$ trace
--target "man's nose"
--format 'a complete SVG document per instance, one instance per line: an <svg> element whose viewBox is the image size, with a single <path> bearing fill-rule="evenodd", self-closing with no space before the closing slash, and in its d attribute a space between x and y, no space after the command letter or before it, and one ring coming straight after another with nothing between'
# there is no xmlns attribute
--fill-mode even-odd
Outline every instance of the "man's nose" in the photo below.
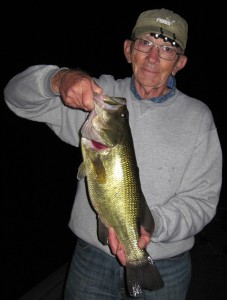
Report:
<svg viewBox="0 0 227 300"><path fill-rule="evenodd" d="M155 44L150 50L148 54L149 55L149 59L155 60L159 60L159 49Z"/></svg>

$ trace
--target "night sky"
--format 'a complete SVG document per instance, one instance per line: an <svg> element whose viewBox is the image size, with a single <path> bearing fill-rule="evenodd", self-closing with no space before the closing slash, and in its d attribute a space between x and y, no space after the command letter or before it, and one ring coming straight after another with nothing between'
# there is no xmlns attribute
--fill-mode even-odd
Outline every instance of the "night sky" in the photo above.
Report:
<svg viewBox="0 0 227 300"><path fill-rule="evenodd" d="M0 200L3 205L1 212L1 227L3 231L1 245L3 249L3 268L1 267L3 282L3 293L2 300L16 300L31 288L70 259L76 241L68 227L68 223L76 189L76 179L77 169L81 159L80 150L60 141L46 125L19 118L9 110L3 100L3 89L12 76L32 65L41 64L50 64L72 68L80 68L95 76L105 73L120 78L131 75L131 69L123 55L123 40L128 38L139 14L145 10L164 7L179 13L189 22L189 36L187 49L188 65L176 75L178 89L206 103L212 111L219 134L224 156L226 152L226 110L227 28L223 7L217 3L199 9L189 1L183 5L181 1L132 1L108 2L104 5L98 4L70 4L66 1L47 9L47 3L10 4L1 12L6 21L1 20L1 86L1 128L3 140L0 145L3 150L1 157L2 183L3 195ZM224 166L223 186L220 199L219 208L226 207L226 171ZM125 7L120 7L123 2Z"/></svg>

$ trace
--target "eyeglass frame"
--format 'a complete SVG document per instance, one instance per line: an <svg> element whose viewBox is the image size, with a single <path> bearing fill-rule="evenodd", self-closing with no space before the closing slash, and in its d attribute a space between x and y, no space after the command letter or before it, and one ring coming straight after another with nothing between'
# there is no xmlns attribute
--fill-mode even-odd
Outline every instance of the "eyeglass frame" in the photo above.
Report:
<svg viewBox="0 0 227 300"><path fill-rule="evenodd" d="M183 55L185 54L181 52L177 52L177 50L173 47L166 45L158 45L151 41L144 39L140 38L136 38L132 40L134 42L134 46L133 48L138 51L144 53L149 53L154 47L158 49L158 56L162 59L170 61L174 61L177 56ZM165 47L170 49L174 51L175 55L176 56L172 59L165 58L161 56L160 55L160 47ZM149 51L145 52L147 51L138 50L140 49L135 48L135 43L137 40L149 42L147 43L152 44L152 47L150 47Z"/></svg>

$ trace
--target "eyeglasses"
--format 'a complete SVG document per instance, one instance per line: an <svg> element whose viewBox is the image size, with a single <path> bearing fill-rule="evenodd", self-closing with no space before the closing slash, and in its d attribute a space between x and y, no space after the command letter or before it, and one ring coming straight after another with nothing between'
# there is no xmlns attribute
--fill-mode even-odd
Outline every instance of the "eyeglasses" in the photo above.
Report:
<svg viewBox="0 0 227 300"><path fill-rule="evenodd" d="M178 55L182 55L182 53L177 52L177 49L167 45L157 45L151 41L150 41L143 39L135 39L134 42L134 49L144 53L149 53L155 46L158 50L158 53L159 57L166 60L173 61L176 57Z"/></svg>

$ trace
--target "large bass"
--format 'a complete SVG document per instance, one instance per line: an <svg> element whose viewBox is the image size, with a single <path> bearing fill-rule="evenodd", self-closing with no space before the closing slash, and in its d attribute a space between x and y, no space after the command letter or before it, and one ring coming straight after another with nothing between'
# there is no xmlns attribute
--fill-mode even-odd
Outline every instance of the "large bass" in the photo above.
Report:
<svg viewBox="0 0 227 300"><path fill-rule="evenodd" d="M86 176L88 189L91 202L98 216L98 238L105 246L107 242L108 227L114 227L118 238L125 248L127 261L126 266L126 274L127 288L130 295L135 297L142 293L142 289L154 290L163 287L163 282L155 263L145 249L140 249L137 244L139 239L141 226L151 233L154 231L154 221L150 210L142 193L139 175L139 170L137 165L128 117L128 112L125 98L115 97L111 97L94 93L94 102L95 108L90 113L82 128L81 149L82 149L83 161L78 170L78 180Z"/></svg>

